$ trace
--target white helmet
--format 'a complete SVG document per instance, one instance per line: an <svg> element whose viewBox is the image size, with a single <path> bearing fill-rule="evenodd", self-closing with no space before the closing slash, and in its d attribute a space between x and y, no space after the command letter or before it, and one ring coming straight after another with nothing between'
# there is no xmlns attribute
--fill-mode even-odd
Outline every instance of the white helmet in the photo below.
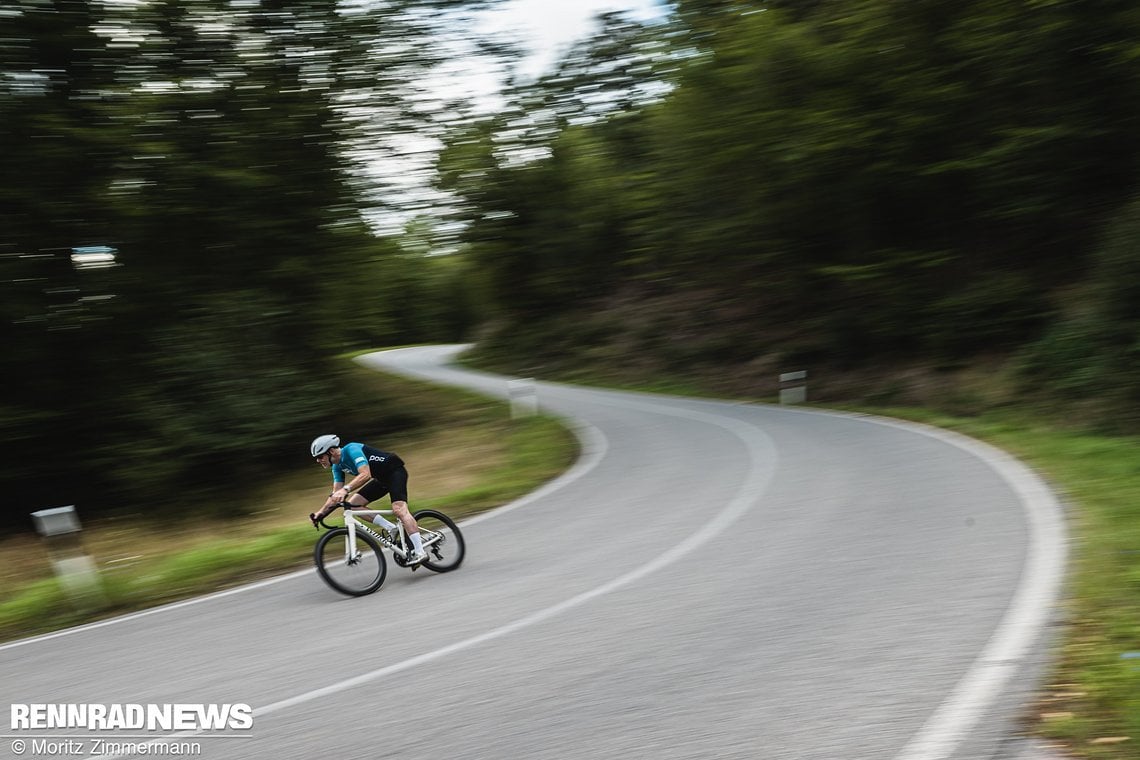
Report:
<svg viewBox="0 0 1140 760"><path fill-rule="evenodd" d="M327 434L319 436L313 440L310 447L311 451L311 455L315 458L324 454L331 449L340 445L340 439L335 435Z"/></svg>

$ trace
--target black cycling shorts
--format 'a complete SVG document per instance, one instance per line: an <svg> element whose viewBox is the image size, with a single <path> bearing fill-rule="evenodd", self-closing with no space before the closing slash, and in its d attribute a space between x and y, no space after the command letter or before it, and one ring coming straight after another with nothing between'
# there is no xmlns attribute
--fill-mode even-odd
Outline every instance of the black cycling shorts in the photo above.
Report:
<svg viewBox="0 0 1140 760"><path fill-rule="evenodd" d="M372 502L390 493L392 503L399 501L408 502L408 473L403 464L389 469L385 468L383 472L373 474L374 479L356 492L368 501Z"/></svg>

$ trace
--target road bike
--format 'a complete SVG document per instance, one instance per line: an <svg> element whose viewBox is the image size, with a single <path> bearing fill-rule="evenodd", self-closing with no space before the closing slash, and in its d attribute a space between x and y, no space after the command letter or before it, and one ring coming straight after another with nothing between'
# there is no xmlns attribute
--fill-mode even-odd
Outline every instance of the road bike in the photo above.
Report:
<svg viewBox="0 0 1140 760"><path fill-rule="evenodd" d="M327 529L318 539L314 548L314 559L319 575L334 590L350 596L362 596L378 591L386 578L387 566L383 550L389 551L395 564L401 567L409 567L408 558L412 553L412 545L400 520L395 519L396 528L390 533L358 518L395 514L392 510L364 509L342 502L333 509L344 509L345 524L341 526L328 526L323 519L314 521L314 527ZM420 565L438 573L450 572L458 568L465 556L465 542L460 529L448 516L436 510L426 509L411 513L420 529L421 542L427 556L421 563L410 566L414 572Z"/></svg>

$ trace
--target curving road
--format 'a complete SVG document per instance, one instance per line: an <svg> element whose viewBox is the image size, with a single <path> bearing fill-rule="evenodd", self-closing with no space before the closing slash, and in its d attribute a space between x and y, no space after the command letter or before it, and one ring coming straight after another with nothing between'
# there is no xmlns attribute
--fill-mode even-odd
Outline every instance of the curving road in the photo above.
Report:
<svg viewBox="0 0 1140 760"><path fill-rule="evenodd" d="M1013 720L1039 665L1065 557L1061 510L1045 486L1020 463L989 447L942 431L874 418L784 408L622 393L538 383L540 406L576 421L584 454L572 471L522 501L464 523L469 552L462 570L444 576L392 568L381 592L358 600L337 596L308 571L178 605L0 647L0 695L10 703L248 703L255 708L254 727L243 736L194 735L203 758L399 757L404 758L741 758L769 760L961 760L1009 756ZM392 351L362 358L366 364L505 397L506 379L445 367L458 346ZM0 757L9 756L11 735L0 741Z"/></svg>

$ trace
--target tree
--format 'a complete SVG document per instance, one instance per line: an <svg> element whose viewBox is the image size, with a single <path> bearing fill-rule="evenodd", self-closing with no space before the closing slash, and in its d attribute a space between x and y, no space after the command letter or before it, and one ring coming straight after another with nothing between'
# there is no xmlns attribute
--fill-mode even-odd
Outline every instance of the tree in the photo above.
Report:
<svg viewBox="0 0 1140 760"><path fill-rule="evenodd" d="M442 19L480 4L448 0L411 0L349 9L332 0L275 1L236 6L225 0L164 0L141 4L100 4L61 0L4 5L5 27L15 30L0 62L4 146L3 258L5 377L18 386L6 395L5 438L20 451L75 451L71 477L52 496L93 507L230 484L237 479L242 457L251 445L268 455L292 449L298 435L343 402L328 358L369 336L344 334L345 283L370 278L378 260L397 255L398 247L373 236L361 217L370 187L360 168L360 146L436 118L410 83L441 59L431 46ZM79 245L114 248L114 267L88 272L73 267L72 250ZM36 479L27 471L37 457L6 456L1 487L10 494ZM161 466L137 468L123 456L150 450L162 458ZM362 92L383 101L365 127L359 105Z"/></svg>
<svg viewBox="0 0 1140 760"><path fill-rule="evenodd" d="M1134 190L1137 173L1135 39L1140 17L1129 3L930 3L776 2L680 0L674 22L659 29L669 48L646 69L624 65L634 51L647 51L631 28L611 24L548 80L526 87L462 155L478 159L480 187L466 196L474 219L469 234L472 256L496 275L505 308L530 316L544 309L545 323L577 324L602 306L602 299L581 305L582 282L599 282L598 294L652 284L658 291L707 291L736 304L732 323L717 324L748 352L787 352L824 361L866 361L888 356L952 362L981 352L1012 350L1037 336L1050 317L1055 295L1089 273L1091 246L1104 222ZM655 99L623 98L638 82L666 82ZM590 225L605 219L604 236Z"/></svg>

